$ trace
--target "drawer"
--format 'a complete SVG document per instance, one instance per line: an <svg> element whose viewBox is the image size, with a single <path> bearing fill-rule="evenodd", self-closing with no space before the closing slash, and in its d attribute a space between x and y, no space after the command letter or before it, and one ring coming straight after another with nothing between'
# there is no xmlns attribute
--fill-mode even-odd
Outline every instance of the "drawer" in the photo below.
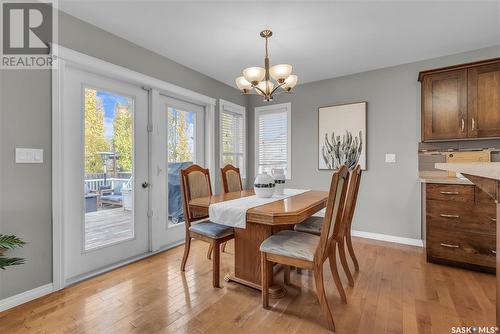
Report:
<svg viewBox="0 0 500 334"><path fill-rule="evenodd" d="M452 231L433 227L428 229L427 234L427 256L435 258L493 268L495 267L496 249L495 244L496 240L495 236L476 233L457 231Z"/></svg>
<svg viewBox="0 0 500 334"><path fill-rule="evenodd" d="M432 184L426 184L426 198L430 200L444 200L448 201L469 202L474 202L474 185L454 185Z"/></svg>
<svg viewBox="0 0 500 334"><path fill-rule="evenodd" d="M481 204L467 203L452 201L426 200L426 219L428 228L437 227L447 230L459 230L471 232L476 232L485 234L496 235L496 206L491 204Z"/></svg>

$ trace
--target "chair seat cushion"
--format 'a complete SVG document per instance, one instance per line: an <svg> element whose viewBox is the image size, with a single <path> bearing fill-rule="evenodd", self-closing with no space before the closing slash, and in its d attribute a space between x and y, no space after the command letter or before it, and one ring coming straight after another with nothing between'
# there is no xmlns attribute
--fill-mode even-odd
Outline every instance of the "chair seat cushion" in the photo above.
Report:
<svg viewBox="0 0 500 334"><path fill-rule="evenodd" d="M306 233L293 231L289 230L285 230L271 236L262 243L260 247L260 251L263 252L295 258L309 261L313 261L314 255L320 239L318 236Z"/></svg>
<svg viewBox="0 0 500 334"><path fill-rule="evenodd" d="M319 217L313 216L306 220L301 223L295 225L294 228L295 231L309 233L317 235L320 235L321 233L323 222L323 217Z"/></svg>
<svg viewBox="0 0 500 334"><path fill-rule="evenodd" d="M234 229L231 227L214 223L210 221L202 221L204 222L195 223L190 226L189 230L196 233L212 238L217 239L230 235L234 234Z"/></svg>

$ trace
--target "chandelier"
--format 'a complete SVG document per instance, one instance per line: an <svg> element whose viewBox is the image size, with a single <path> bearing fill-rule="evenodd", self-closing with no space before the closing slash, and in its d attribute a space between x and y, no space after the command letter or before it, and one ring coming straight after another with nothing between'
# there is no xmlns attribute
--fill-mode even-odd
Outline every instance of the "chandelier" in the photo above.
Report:
<svg viewBox="0 0 500 334"><path fill-rule="evenodd" d="M268 40L273 34L271 30L263 30L259 35L265 39L265 49L264 68L260 67L250 67L243 70L243 76L238 77L235 81L238 88L243 94L257 94L264 97L264 101L271 101L275 95L283 93L290 93L292 89L296 86L298 79L297 75L292 75L292 65L286 64L281 64L270 67L268 53ZM270 80L271 78L275 80L276 84ZM279 87L283 90L278 91Z"/></svg>

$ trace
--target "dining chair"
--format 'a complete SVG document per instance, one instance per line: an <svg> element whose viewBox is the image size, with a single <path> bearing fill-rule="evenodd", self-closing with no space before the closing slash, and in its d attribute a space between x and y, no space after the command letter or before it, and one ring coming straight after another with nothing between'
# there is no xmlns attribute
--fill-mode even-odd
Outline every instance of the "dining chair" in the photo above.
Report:
<svg viewBox="0 0 500 334"><path fill-rule="evenodd" d="M226 164L221 170L221 184L223 193L234 192L238 192L243 190L242 182L241 178L240 169L230 164ZM222 243L222 252L225 252L227 242ZM209 248L209 254L211 251Z"/></svg>
<svg viewBox="0 0 500 334"><path fill-rule="evenodd" d="M345 229L342 232L345 243L339 243L338 247L339 249L339 257L350 286L354 286L354 280L348 265L345 250L345 245L347 245L348 251L353 261L356 271L359 271L359 265L354 252L352 244L351 229L354 212L356 206L361 174L361 167L358 165L350 172L348 193L343 214L343 225ZM303 222L294 226L294 230L296 231L320 235L323 223L323 218L321 217L314 216L307 219Z"/></svg>
<svg viewBox="0 0 500 334"><path fill-rule="evenodd" d="M262 308L269 308L269 276L273 274L273 263L279 263L288 267L292 266L312 270L314 274L317 295L329 329L334 331L335 327L333 317L324 291L323 268L324 262L329 259L331 272L338 290L343 292L335 261L335 251L338 243L343 242L342 235L342 217L344 208L349 176L347 167L341 166L332 178L322 230L320 236L308 233L289 230L282 231L267 238L260 246L261 258ZM345 303L345 292L343 298Z"/></svg>
<svg viewBox="0 0 500 334"><path fill-rule="evenodd" d="M209 170L194 164L180 171L181 185L186 237L184 253L181 264L181 271L185 271L185 267L190 250L191 238L194 238L209 243L213 250L212 263L213 261L213 287L219 287L220 248L220 244L234 238L234 228L214 223L208 220L208 216L192 213L189 207L189 202L195 198L212 196L211 184L210 179Z"/></svg>
<svg viewBox="0 0 500 334"><path fill-rule="evenodd" d="M349 193L347 201L348 206L346 209L346 222L344 226L345 228L345 239L348 251L355 267L355 271L359 271L359 264L353 249L352 240L352 223L355 209L357 204L357 200L359 189L362 171L360 165L357 165L351 173L350 180Z"/></svg>

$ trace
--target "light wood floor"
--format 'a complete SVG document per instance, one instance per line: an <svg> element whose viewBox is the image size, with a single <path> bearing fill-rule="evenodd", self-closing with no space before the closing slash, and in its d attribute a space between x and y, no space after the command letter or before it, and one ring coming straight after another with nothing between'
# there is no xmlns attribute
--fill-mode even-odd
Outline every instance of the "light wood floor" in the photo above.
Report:
<svg viewBox="0 0 500 334"><path fill-rule="evenodd" d="M194 241L185 275L178 272L183 250L182 246L81 283L0 314L0 333L255 333L327 333L315 295L312 275L304 270L300 276L293 272L291 280L295 286L287 286L287 297L277 300L271 299L272 310L261 309L260 292L234 283L222 282L222 289L213 289L211 285L211 262L206 259L207 244ZM347 288L348 305L342 304L333 284L328 267L324 265L328 298L333 311L338 333L451 333L451 326L494 326L495 276L426 263L422 248L398 245L355 238L355 249L359 255L361 271L355 278L355 288ZM232 243L228 243L228 254L222 254L222 275L232 267ZM275 279L282 282L282 273Z"/></svg>

